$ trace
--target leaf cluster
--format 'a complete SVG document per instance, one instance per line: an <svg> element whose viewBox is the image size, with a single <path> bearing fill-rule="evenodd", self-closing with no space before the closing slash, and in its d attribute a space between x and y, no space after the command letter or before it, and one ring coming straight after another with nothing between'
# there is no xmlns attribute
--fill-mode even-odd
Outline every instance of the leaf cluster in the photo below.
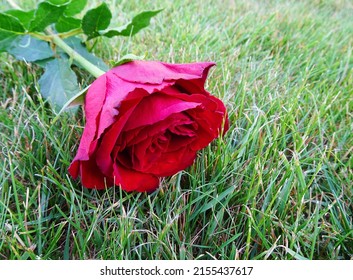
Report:
<svg viewBox="0 0 353 280"><path fill-rule="evenodd" d="M45 69L43 76L39 79L39 84L42 95L50 101L56 110L62 108L67 101L80 91L75 72L71 68L71 64L76 62L71 60L69 55L53 44L51 30L76 52L103 71L107 71L109 67L99 58L90 53L85 46L87 41L103 36L110 38L117 36L132 36L149 25L151 18L160 12L160 10L142 12L134 17L128 24L115 29L109 28L112 16L109 6L104 2L95 8L85 11L88 1L84 0L47 0L39 3L35 9L26 11L19 9L12 9L0 13L0 52L7 52L17 59L37 64ZM76 37L81 34L80 38Z"/></svg>

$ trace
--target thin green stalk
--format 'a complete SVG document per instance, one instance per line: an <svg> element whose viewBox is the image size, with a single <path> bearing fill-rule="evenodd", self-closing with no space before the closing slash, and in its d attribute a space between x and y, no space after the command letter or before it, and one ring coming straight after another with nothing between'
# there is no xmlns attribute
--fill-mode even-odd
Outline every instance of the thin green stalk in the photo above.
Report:
<svg viewBox="0 0 353 280"><path fill-rule="evenodd" d="M51 36L42 34L43 33L32 32L28 32L27 34L40 40L46 41L47 42L51 42L52 40Z"/></svg>
<svg viewBox="0 0 353 280"><path fill-rule="evenodd" d="M83 57L68 45L56 34L49 28L46 28L45 33L51 36L52 40L53 43L65 51L71 58L77 62L85 69L96 78L104 74L105 72L93 64L91 63Z"/></svg>
<svg viewBox="0 0 353 280"><path fill-rule="evenodd" d="M60 33L60 38L64 39L65 38L66 38L80 34L84 33L83 32L82 28L77 28L79 29L75 29L64 33Z"/></svg>
<svg viewBox="0 0 353 280"><path fill-rule="evenodd" d="M50 27L45 28L45 33L50 36L49 38L40 34L36 33L30 34L33 36L43 40L48 41L48 39L58 46L68 54L71 58L77 62L92 75L97 78L105 73L104 71L98 68L98 67L91 63L83 57L68 45L56 34L52 31ZM21 10L21 8L18 4L11 0L7 0L7 1L13 8ZM77 30L76 30L72 32L77 32Z"/></svg>

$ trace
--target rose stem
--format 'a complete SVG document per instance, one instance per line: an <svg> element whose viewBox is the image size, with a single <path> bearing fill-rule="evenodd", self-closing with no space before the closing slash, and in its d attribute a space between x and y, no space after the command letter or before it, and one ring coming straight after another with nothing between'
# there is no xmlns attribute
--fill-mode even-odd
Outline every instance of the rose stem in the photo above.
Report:
<svg viewBox="0 0 353 280"><path fill-rule="evenodd" d="M45 34L50 35L50 39L54 44L58 46L63 50L74 60L78 63L91 74L95 77L97 78L103 74L105 73L105 72L87 60L78 53L68 45L56 34L52 31L50 27L45 28ZM15 2L11 0L7 0L7 1L13 8L17 9L21 9Z"/></svg>
<svg viewBox="0 0 353 280"><path fill-rule="evenodd" d="M53 43L62 49L74 60L78 63L91 74L96 78L100 76L105 73L105 72L87 60L78 53L68 45L56 34L49 28L45 28L45 33L50 36Z"/></svg>

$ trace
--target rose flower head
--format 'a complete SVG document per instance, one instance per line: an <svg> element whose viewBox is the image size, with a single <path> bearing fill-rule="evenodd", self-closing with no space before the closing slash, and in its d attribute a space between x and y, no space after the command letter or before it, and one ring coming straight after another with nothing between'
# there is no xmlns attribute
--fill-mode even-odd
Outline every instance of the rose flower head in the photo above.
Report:
<svg viewBox="0 0 353 280"><path fill-rule="evenodd" d="M103 189L110 186L117 185L127 191L150 192L158 188L160 177L170 176L190 166L194 161L199 150L204 148L213 140L229 128L225 105L203 88L210 68L215 63L170 64L153 61L134 61L115 67L95 80L90 87L86 95L84 107L86 118L86 123L77 153L69 168L69 172L75 179L80 175L83 186L89 188Z"/></svg>

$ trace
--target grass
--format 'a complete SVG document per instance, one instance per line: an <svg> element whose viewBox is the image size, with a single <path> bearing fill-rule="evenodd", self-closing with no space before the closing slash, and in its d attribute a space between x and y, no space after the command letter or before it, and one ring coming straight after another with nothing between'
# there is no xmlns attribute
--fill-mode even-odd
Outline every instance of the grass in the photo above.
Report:
<svg viewBox="0 0 353 280"><path fill-rule="evenodd" d="M353 69L352 47L353 43L353 6L350 0L250 1L148 1L142 8L139 0L125 1L108 1L116 24L120 24L141 9L166 8L153 21L151 26L131 39L100 40L93 51L107 62L116 60L126 53L145 54L146 59L171 62L214 61L218 64L212 72L206 88L227 104L231 126L229 132L200 153L194 165L186 170L170 178L165 178L157 191L149 195L124 192L116 188L99 191L83 189L79 182L68 176L67 169L76 151L84 123L81 111L75 114L67 113L52 125L54 114L38 93L39 69L13 59L5 54L0 54L0 128L0 259L273 259L353 259L353 253ZM93 81L87 76L82 78L83 85ZM0 8L9 8L3 2Z"/></svg>

